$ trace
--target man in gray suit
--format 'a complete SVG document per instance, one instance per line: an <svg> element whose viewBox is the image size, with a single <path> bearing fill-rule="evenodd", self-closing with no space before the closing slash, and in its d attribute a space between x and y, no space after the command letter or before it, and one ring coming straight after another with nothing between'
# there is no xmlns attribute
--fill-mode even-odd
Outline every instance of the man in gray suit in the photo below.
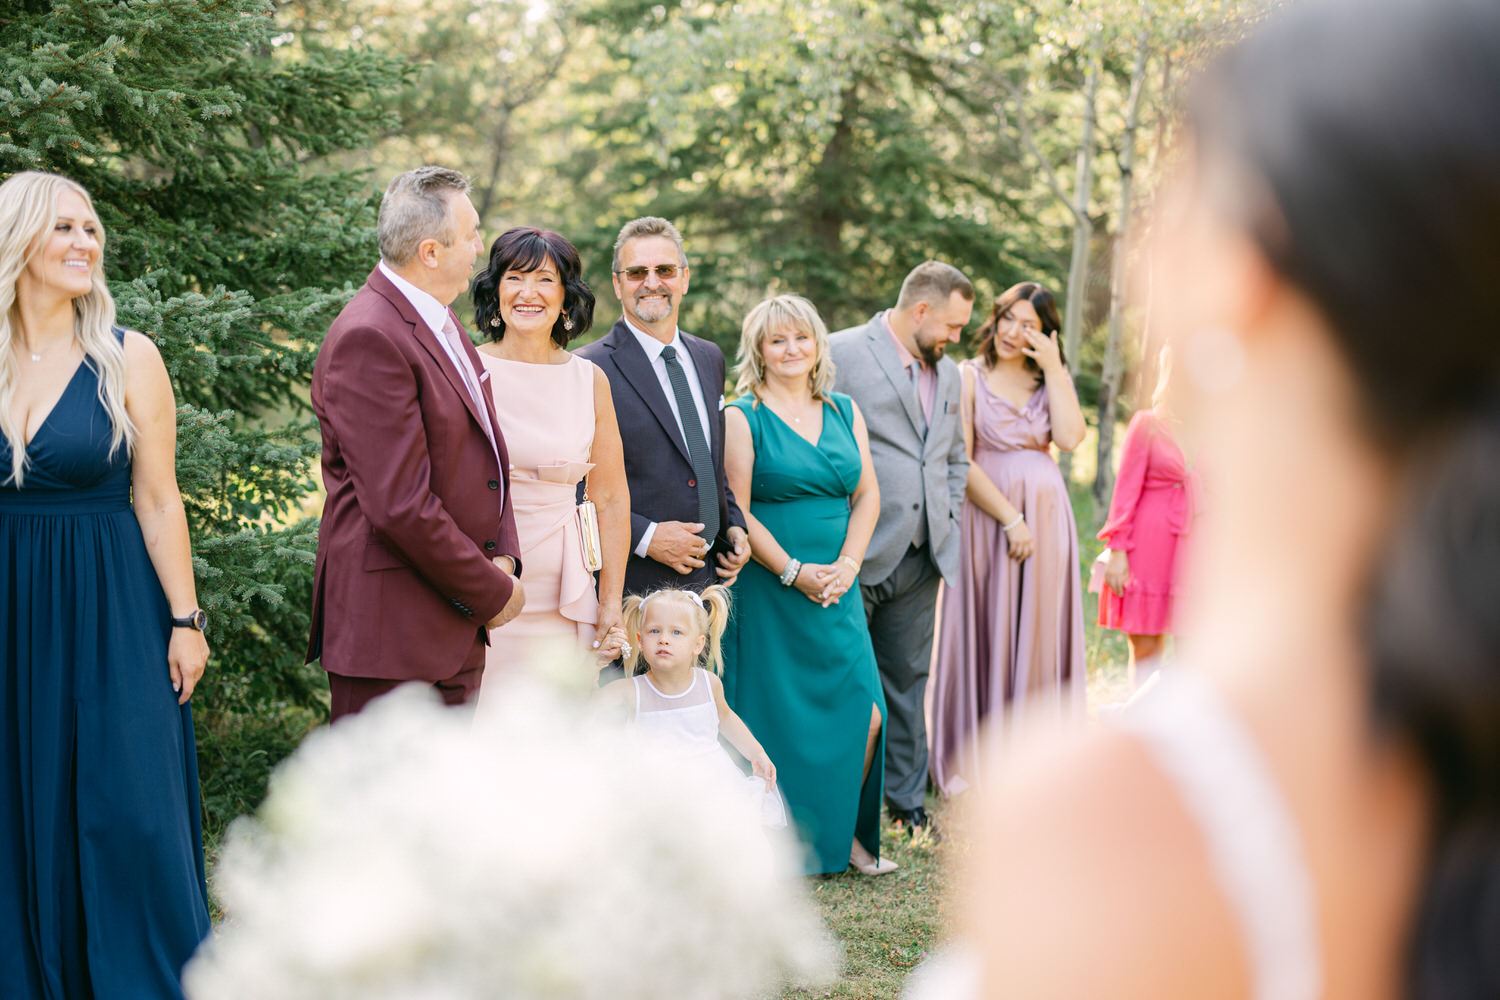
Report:
<svg viewBox="0 0 1500 1000"><path fill-rule="evenodd" d="M929 260L915 268L904 280L896 306L873 317L867 324L838 332L829 337L837 390L851 396L865 415L882 508L860 572L862 594L887 703L885 751L885 797L892 816L915 832L927 826L924 798L929 764L923 704L930 665L939 580L956 583L960 554L960 516L969 466L960 422L961 378L957 365L943 355L948 344L957 342L971 315L975 291L966 277L953 266Z"/></svg>

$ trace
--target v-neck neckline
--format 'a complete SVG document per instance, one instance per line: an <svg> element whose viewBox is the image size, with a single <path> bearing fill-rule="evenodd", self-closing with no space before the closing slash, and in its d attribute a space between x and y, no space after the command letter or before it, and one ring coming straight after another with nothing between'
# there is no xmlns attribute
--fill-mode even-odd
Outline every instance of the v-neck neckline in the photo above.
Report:
<svg viewBox="0 0 1500 1000"><path fill-rule="evenodd" d="M816 441L814 441L801 434L768 404L762 401L761 405L791 434L813 449L821 451L821 442L828 425L827 414L828 404L826 400L821 402L821 423Z"/></svg>
<svg viewBox="0 0 1500 1000"><path fill-rule="evenodd" d="M1018 413L1023 413L1031 404L1038 394L1045 390L1045 383L1038 385L1024 403L1018 404L1009 397L990 386L983 370L979 369L975 372L978 381L989 395L1005 403Z"/></svg>
<svg viewBox="0 0 1500 1000"><path fill-rule="evenodd" d="M59 395L51 404L42 420L37 426L30 438L25 441L24 449L29 452L35 441L49 425L59 406L68 395L82 370L88 362L87 354L76 365Z"/></svg>

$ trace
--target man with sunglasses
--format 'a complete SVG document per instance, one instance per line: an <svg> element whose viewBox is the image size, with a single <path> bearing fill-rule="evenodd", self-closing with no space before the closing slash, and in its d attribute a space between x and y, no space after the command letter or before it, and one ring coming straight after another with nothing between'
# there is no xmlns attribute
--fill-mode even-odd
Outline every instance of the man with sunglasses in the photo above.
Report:
<svg viewBox="0 0 1500 1000"><path fill-rule="evenodd" d="M743 518L724 476L724 354L715 344L677 329L680 302L688 290L690 275L679 231L665 219L645 216L625 224L616 242L612 264L613 286L624 314L606 336L576 352L599 366L609 378L623 443L631 504L631 553L625 573L625 593L644 593L667 586L699 589L714 582L731 583L751 554Z"/></svg>

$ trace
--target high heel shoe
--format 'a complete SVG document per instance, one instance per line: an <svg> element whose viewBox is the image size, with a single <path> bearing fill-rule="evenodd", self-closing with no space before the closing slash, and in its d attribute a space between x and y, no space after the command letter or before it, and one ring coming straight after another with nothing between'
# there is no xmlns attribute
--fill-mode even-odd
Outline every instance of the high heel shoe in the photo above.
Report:
<svg viewBox="0 0 1500 1000"><path fill-rule="evenodd" d="M850 865L862 874L869 876L885 875L898 870L899 865L888 857L883 857L864 863L857 861L851 856Z"/></svg>

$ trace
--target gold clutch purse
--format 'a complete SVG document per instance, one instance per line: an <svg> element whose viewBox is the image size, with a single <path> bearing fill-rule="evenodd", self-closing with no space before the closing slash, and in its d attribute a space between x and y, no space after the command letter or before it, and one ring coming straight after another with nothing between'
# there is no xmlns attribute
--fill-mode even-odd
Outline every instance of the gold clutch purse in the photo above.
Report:
<svg viewBox="0 0 1500 1000"><path fill-rule="evenodd" d="M576 505L576 513L584 562L587 569L591 572L598 572L602 566L602 552L597 514L595 504L589 499L585 490L584 499Z"/></svg>

